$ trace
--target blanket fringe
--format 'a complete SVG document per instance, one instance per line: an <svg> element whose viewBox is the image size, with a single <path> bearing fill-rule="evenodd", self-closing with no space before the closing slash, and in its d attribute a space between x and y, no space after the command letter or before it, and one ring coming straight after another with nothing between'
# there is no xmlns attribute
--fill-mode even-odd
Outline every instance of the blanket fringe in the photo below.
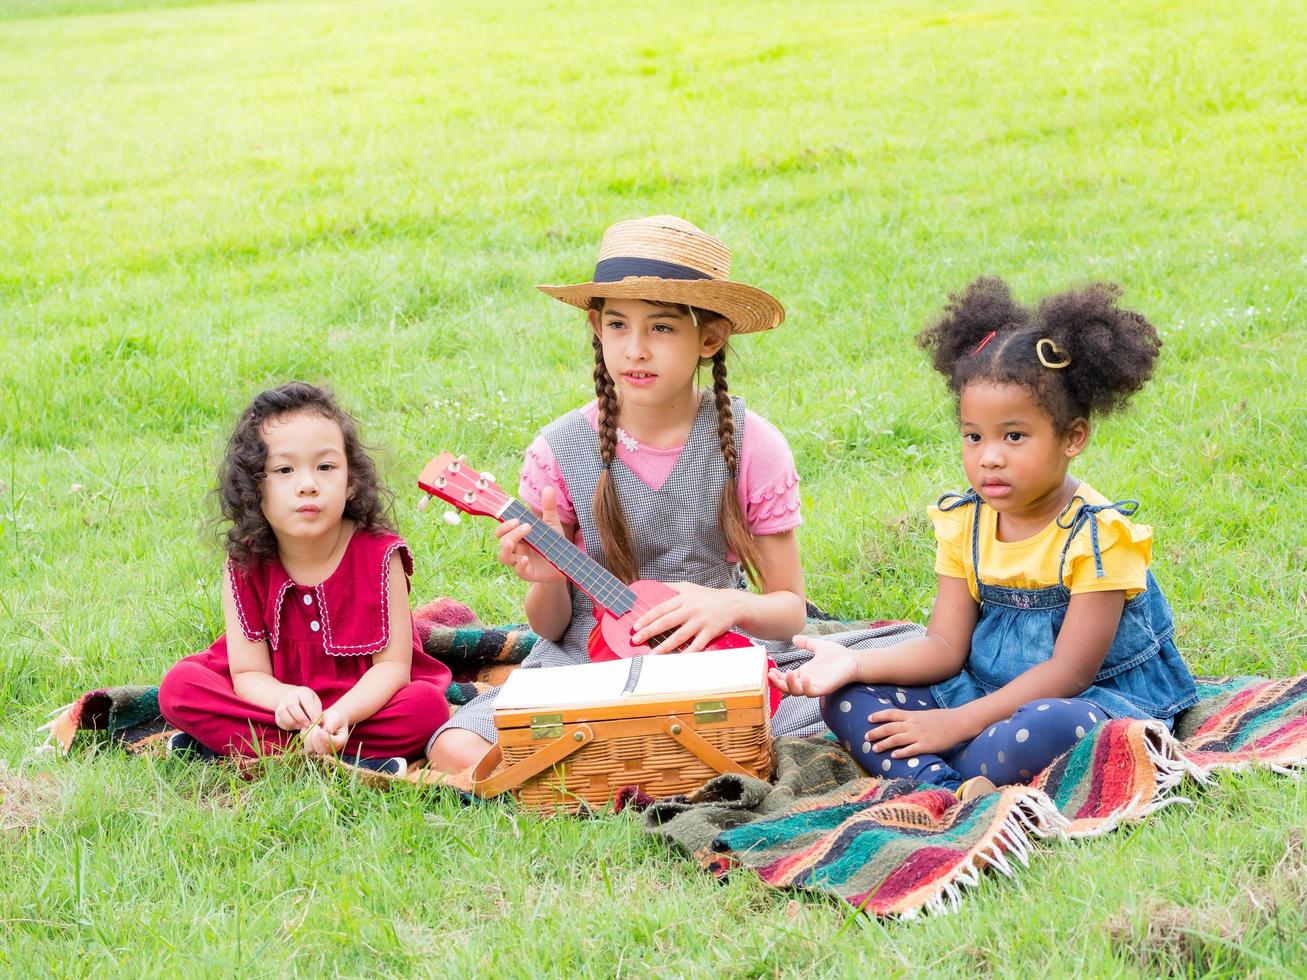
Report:
<svg viewBox="0 0 1307 980"><path fill-rule="evenodd" d="M1134 813L1131 817L1140 819L1172 803L1192 804L1193 800L1176 794L1176 790L1187 776L1202 784L1210 782L1208 774L1187 758L1178 740L1161 725L1150 725L1145 737L1145 748L1156 771L1155 795L1153 802ZM1153 733L1158 735L1157 742L1152 737Z"/></svg>
<svg viewBox="0 0 1307 980"><path fill-rule="evenodd" d="M61 714L35 730L39 740L28 747L28 753L31 758L37 759L60 754L60 748L57 738L56 728L65 716ZM71 709L71 704L64 709L65 713ZM44 732L44 738L40 737Z"/></svg>
<svg viewBox="0 0 1307 980"><path fill-rule="evenodd" d="M36 728L36 733L51 733L47 740L51 737L54 730L65 718L72 709L78 704L81 699L79 699L54 709L46 714L47 721Z"/></svg>
<svg viewBox="0 0 1307 980"><path fill-rule="evenodd" d="M978 846L940 887L937 893L918 908L906 910L900 914L900 918L911 919L922 907L930 914L947 914L959 910L966 890L979 884L982 872L988 866L1007 877L1014 877L1016 870L1008 856L1014 856L1023 867L1028 865L1034 846L1033 837L1045 838L1064 835L1067 821L1050 797L1041 790L1029 788L1003 791L1005 796L1011 794L1012 802L1008 813L995 833L984 843Z"/></svg>
<svg viewBox="0 0 1307 980"><path fill-rule="evenodd" d="M1128 801L1110 813L1093 821L1091 825L1076 829L1074 820L1069 822L1064 832L1065 839L1085 839L1110 833L1128 821L1139 821L1167 806L1174 804L1192 804L1193 800L1175 794L1177 788L1187 776L1200 783L1207 783L1210 779L1205 772L1186 758L1179 742L1161 722L1144 722L1143 745L1154 771L1154 789L1151 799L1145 803L1142 793L1137 793Z"/></svg>
<svg viewBox="0 0 1307 980"><path fill-rule="evenodd" d="M1205 776L1210 780L1212 774L1218 772L1238 772L1259 771L1265 769L1293 779L1301 779L1307 769L1307 756L1286 759L1278 763L1268 763L1251 760L1242 761L1235 763L1220 763L1208 769L1202 770Z"/></svg>

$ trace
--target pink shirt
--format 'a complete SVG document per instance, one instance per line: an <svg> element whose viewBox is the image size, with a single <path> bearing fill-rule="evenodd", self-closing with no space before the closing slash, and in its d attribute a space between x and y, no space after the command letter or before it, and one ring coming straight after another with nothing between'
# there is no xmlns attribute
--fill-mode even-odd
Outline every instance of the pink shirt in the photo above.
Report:
<svg viewBox="0 0 1307 980"><path fill-rule="evenodd" d="M749 530L755 535L779 534L801 526L799 479L788 443L778 429L765 419L746 409L746 420L741 441L737 485L739 502ZM551 448L543 436L538 436L527 450L519 484L519 497L532 509L540 511L543 488L552 486L557 494L559 517L563 523L574 527L578 524L573 503ZM663 448L641 445L619 430L617 456L639 479L653 490L659 489L670 475L683 449L683 445ZM585 419L598 431L598 407L595 401L582 409Z"/></svg>

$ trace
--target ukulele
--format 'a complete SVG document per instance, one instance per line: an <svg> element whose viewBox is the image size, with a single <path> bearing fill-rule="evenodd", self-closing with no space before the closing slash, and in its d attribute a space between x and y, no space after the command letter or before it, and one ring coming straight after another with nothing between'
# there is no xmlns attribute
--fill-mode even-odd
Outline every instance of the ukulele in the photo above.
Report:
<svg viewBox="0 0 1307 980"><path fill-rule="evenodd" d="M501 522L517 519L532 526L524 540L594 602L597 622L586 645L591 661L623 659L651 653L651 645L667 639L668 631L638 644L632 641L635 621L655 606L678 594L662 582L643 580L627 585L539 518L521 502L508 495L489 478L473 470L449 453L443 453L426 464L417 483L422 490L469 514L492 517ZM711 641L705 649L731 649L754 645L754 641L730 630Z"/></svg>

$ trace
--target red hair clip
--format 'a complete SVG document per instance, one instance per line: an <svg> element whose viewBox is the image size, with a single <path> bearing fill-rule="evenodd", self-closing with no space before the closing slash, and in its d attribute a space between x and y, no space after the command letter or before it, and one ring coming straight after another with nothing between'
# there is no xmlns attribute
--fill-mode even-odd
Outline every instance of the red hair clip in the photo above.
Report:
<svg viewBox="0 0 1307 980"><path fill-rule="evenodd" d="M971 357L979 353L996 335L996 331L991 331L981 340L975 349L971 353Z"/></svg>

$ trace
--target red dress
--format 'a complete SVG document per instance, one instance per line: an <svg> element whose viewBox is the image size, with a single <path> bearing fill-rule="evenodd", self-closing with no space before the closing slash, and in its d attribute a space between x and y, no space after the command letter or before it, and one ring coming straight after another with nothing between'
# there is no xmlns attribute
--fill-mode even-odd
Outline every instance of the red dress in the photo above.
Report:
<svg viewBox="0 0 1307 980"><path fill-rule="evenodd" d="M281 682L313 689L326 709L352 688L372 664L372 656L389 643L389 561L398 551L407 578L413 573L412 561L404 541L395 534L355 531L336 570L318 586L305 587L292 580L279 561L273 558L245 571L229 561L226 567L242 632L249 641L267 641L273 674ZM254 755L278 751L299 734L278 728L272 711L238 697L232 686L225 633L208 650L185 658L168 671L159 688L160 711L169 722L220 754ZM420 757L430 736L449 716L445 693L452 677L449 668L425 653L413 628L411 678L377 713L353 726L344 752L369 757ZM408 605L407 595L394 598Z"/></svg>

